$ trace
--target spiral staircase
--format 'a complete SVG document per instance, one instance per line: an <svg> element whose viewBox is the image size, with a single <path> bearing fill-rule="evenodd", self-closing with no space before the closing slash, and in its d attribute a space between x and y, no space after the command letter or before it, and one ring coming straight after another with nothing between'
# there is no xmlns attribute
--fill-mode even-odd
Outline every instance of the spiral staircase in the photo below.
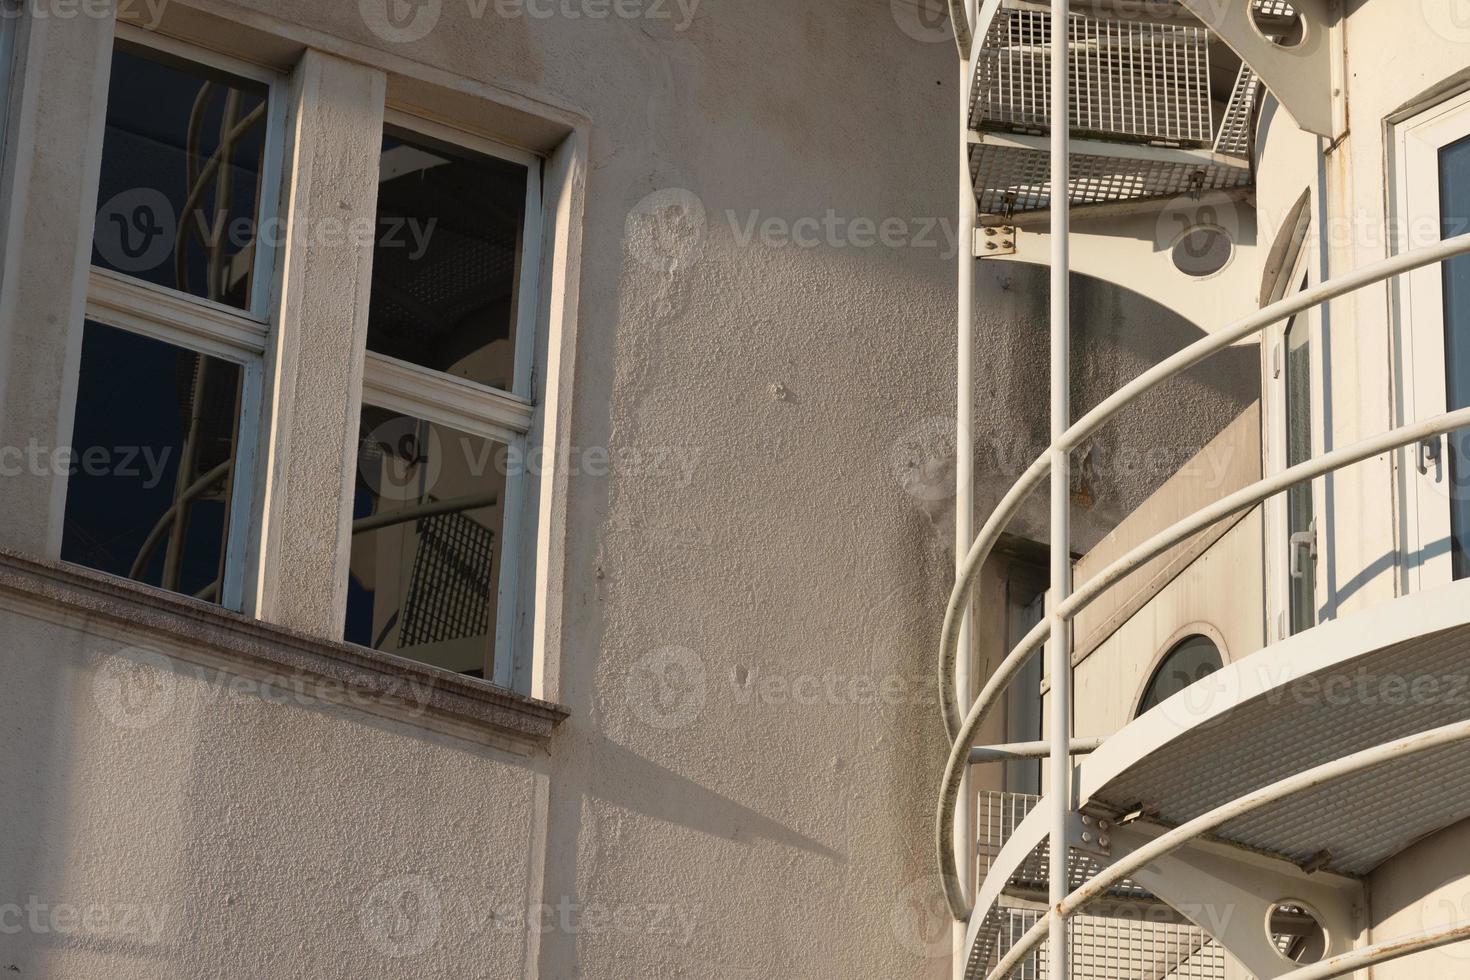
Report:
<svg viewBox="0 0 1470 980"><path fill-rule="evenodd" d="M1407 596L1301 633L1236 662L1147 712L1099 745L1074 739L1071 730L1071 619L1106 591L1170 548L1292 487L1470 424L1470 409L1447 413L1339 448L1227 495L1150 536L1073 591L1068 535L1070 454L1140 395L1233 344L1336 298L1470 252L1467 235L1393 257L1241 314L1173 298L1181 289L1151 268L1161 302L1188 310L1206 336L1150 369L1077 420L1053 383L1053 442L1011 489L976 534L968 530L966 474L961 464L956 582L946 614L939 659L944 722L952 742L935 818L936 860L962 943L961 971L966 978L1320 978L1351 975L1378 962L1470 937L1470 920L1390 943L1366 943L1364 876L1388 857L1470 813L1470 698L1441 697L1424 702L1327 696L1352 684L1443 685L1470 647L1470 581ZM963 111L963 153L974 201L962 200L961 217L975 222L975 258L1051 262L1053 278L1052 378L1069 376L1066 294L1075 217L1095 239L1126 238L1138 222L1214 193L1248 197L1255 180L1257 119L1264 99L1274 99L1302 129L1332 140L1343 134L1337 27L1328 0L1159 0L1141 5L1114 0L951 0L968 92ZM1052 486L1052 583L1045 616L972 693L960 653L968 631L989 623L974 600L981 569L1025 500L1049 478ZM978 734L1026 664L1046 647L1053 723L1049 742L977 747ZM1043 796L973 792L967 781L974 765L1047 757L1049 789ZM971 262L961 268L961 446L970 402ZM1237 264L1258 280L1269 255L1259 249ZM1066 117L1065 139L1054 138L1052 120Z"/></svg>

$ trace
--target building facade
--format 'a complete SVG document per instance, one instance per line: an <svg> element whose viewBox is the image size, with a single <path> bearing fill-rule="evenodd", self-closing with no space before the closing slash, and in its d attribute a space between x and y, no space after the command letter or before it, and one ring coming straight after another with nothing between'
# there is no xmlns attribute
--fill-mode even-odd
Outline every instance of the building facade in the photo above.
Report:
<svg viewBox="0 0 1470 980"><path fill-rule="evenodd" d="M1454 723L1465 601L1458 437L1435 421L1463 407L1459 265L1428 264L1249 330L1234 325L1335 278L1456 236L1469 33L1451 3L1073 0L1067 54L1070 257L1053 259L1049 4L659 0L8 0L0 8L0 486L0 719L0 965L20 976L746 977L1040 975L1047 961L1015 944L1043 919L1059 876L1043 855L1057 769L1038 758L1060 704L1077 748L1065 812L1092 829L1056 850L1079 885L1175 824L1342 755ZM1466 806L1450 742L1313 801L1246 829L1234 823L1116 884L1070 923L1072 974L1099 977L1270 976L1468 916L1458 852ZM1219 347L1151 384L1066 452L1064 534L1043 492L1017 497L1053 444L1047 380L1061 308L1071 423L1183 350ZM1283 473L1415 424L1426 430L1173 534L1170 529ZM1446 945L1371 967L1374 976L1455 975L1463 947ZM1070 683L1032 657L1052 623ZM1058 551L1086 604L1056 579ZM1049 262L1071 289L1049 302Z"/></svg>

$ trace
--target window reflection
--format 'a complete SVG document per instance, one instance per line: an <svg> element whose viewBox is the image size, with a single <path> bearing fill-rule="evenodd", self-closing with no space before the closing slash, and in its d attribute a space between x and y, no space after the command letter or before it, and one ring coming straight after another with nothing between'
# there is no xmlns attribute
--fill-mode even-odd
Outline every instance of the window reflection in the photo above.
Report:
<svg viewBox="0 0 1470 980"><path fill-rule="evenodd" d="M388 410L365 405L362 413L355 498L346 630L346 640L475 676L486 676L493 653L505 484L503 446L493 441Z"/></svg>
<svg viewBox="0 0 1470 980"><path fill-rule="evenodd" d="M62 549L62 559L218 603L223 579L237 440L242 371L239 365L90 321L85 326L67 491Z"/></svg>
<svg viewBox="0 0 1470 980"><path fill-rule="evenodd" d="M267 86L119 40L113 55L92 261L93 265L238 308L249 307L262 192L260 184L266 141Z"/></svg>
<svg viewBox="0 0 1470 980"><path fill-rule="evenodd" d="M368 350L505 391L513 384L519 280L528 175L526 167L390 128L383 140L369 323Z"/></svg>
<svg viewBox="0 0 1470 980"><path fill-rule="evenodd" d="M1195 683L1222 669L1223 660L1216 643L1202 635L1193 635L1178 643L1164 659L1151 677L1138 711L1139 716Z"/></svg>

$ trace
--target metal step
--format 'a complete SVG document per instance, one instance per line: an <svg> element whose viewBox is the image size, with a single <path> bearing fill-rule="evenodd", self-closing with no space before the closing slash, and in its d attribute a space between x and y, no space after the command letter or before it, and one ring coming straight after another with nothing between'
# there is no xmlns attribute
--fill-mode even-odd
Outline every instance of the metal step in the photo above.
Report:
<svg viewBox="0 0 1470 980"><path fill-rule="evenodd" d="M1069 204L1081 206L1156 199L1248 186L1252 180L1246 153L1260 82L1242 65L1217 123L1210 68L1210 31L1196 24L1111 19L1073 12L1068 42L1071 65L1070 129L1074 139ZM1050 208L1048 137L1050 129L1050 14L1045 6L1023 0L983 0L970 96L971 166L980 213L1007 217Z"/></svg>
<svg viewBox="0 0 1470 980"><path fill-rule="evenodd" d="M1225 667L1138 718L1077 766L1077 799L1090 810L1105 809L1119 818L1143 814L1128 830L1178 825L1279 780L1364 749L1470 718L1470 580L1391 601L1302 633ZM1283 800L1225 824L1200 846L1245 876L1291 874L1299 887L1344 892L1382 863L1430 834L1470 817L1470 745L1461 743L1367 770ZM972 925L968 977L984 977L1005 948L1006 892L1033 875L1034 849L1045 840L1050 801L1043 798L1023 825L1012 822L1011 847L990 857ZM1149 886L1163 892L1165 883L1156 877Z"/></svg>

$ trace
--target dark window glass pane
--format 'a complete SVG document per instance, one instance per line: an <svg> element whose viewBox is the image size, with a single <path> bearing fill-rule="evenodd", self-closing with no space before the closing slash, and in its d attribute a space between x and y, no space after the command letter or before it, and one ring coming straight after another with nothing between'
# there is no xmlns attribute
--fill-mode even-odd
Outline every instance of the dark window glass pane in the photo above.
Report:
<svg viewBox="0 0 1470 980"><path fill-rule="evenodd" d="M522 235L528 174L523 166L390 129L384 134L367 347L372 351L502 390L512 388Z"/></svg>
<svg viewBox="0 0 1470 980"><path fill-rule="evenodd" d="M1288 467L1308 462L1312 456L1312 420L1309 327L1305 317L1297 317L1288 323L1285 333L1286 362L1285 367L1286 454ZM1315 625L1315 565L1308 542L1313 533L1314 503L1312 483L1294 484L1287 492L1288 547L1291 629L1294 634Z"/></svg>
<svg viewBox="0 0 1470 980"><path fill-rule="evenodd" d="M1461 256L1444 264L1444 313L1448 411L1470 407L1470 257ZM1470 430L1460 430L1447 436L1450 489L1453 570L1455 579L1470 578ZM1442 233L1444 238L1457 237L1470 231L1470 138L1441 149L1441 185Z"/></svg>
<svg viewBox="0 0 1470 980"><path fill-rule="evenodd" d="M1167 655L1150 680L1139 710L1140 715L1188 687L1223 668L1223 661L1217 646L1205 636L1195 635L1184 639Z"/></svg>
<svg viewBox="0 0 1470 980"><path fill-rule="evenodd" d="M268 87L119 41L113 56L92 262L97 266L242 309L249 306L266 133Z"/></svg>
<svg viewBox="0 0 1470 980"><path fill-rule="evenodd" d="M361 420L345 639L466 674L486 677L494 646L506 458L504 445L447 427L365 405Z"/></svg>
<svg viewBox="0 0 1470 980"><path fill-rule="evenodd" d="M66 503L62 559L216 602L220 598L237 439L242 371L238 365L91 321L85 326Z"/></svg>

